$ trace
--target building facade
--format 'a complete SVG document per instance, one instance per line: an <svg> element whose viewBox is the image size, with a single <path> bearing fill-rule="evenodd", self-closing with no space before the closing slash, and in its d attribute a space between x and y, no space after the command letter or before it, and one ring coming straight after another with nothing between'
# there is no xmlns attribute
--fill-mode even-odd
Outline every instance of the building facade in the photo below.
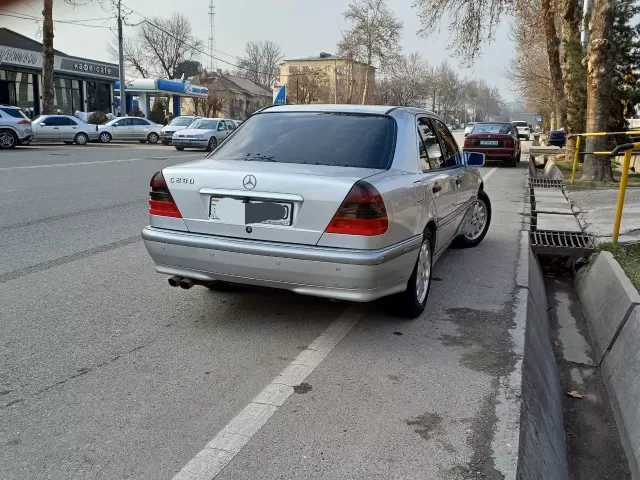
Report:
<svg viewBox="0 0 640 480"><path fill-rule="evenodd" d="M192 79L196 82L207 87L211 98L204 100L204 102L216 103L220 107L216 116L238 120L243 120L258 110L273 103L272 91L250 80L229 74L224 74L219 70L216 72L206 73L199 77ZM183 101L182 111L200 115L207 114L206 104L203 112L202 106L196 113L195 104L191 102Z"/></svg>
<svg viewBox="0 0 640 480"><path fill-rule="evenodd" d="M356 103L362 103L365 83L368 82L368 89L367 100L371 98L375 85L375 67L369 67L364 63L336 56L322 51L318 56L292 59L285 59L280 65L280 83L287 86L287 93L289 100L297 99L292 103ZM305 91L309 94L305 98Z"/></svg>
<svg viewBox="0 0 640 480"><path fill-rule="evenodd" d="M70 56L54 49L54 110L71 115L76 111L89 112L99 110L109 113L114 113L114 94L113 87L119 76L118 65ZM42 112L42 96L41 92L42 70L42 44L9 29L0 28L0 104L19 106L33 118Z"/></svg>

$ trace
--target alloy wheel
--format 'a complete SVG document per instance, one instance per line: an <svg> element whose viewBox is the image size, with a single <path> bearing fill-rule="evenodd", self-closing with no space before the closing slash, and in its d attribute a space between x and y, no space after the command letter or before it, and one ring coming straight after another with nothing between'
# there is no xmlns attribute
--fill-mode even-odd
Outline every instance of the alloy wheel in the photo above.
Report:
<svg viewBox="0 0 640 480"><path fill-rule="evenodd" d="M419 303L422 303L425 299L428 292L431 278L431 245L429 239L425 239L420 248L416 274L416 296Z"/></svg>
<svg viewBox="0 0 640 480"><path fill-rule="evenodd" d="M472 217L467 227L467 230L465 234L465 238L471 241L478 239L482 234L486 226L487 220L487 208L485 202L478 198L473 206Z"/></svg>
<svg viewBox="0 0 640 480"><path fill-rule="evenodd" d="M0 147L5 148L11 148L16 145L15 144L15 137L12 133L8 132L0 132Z"/></svg>

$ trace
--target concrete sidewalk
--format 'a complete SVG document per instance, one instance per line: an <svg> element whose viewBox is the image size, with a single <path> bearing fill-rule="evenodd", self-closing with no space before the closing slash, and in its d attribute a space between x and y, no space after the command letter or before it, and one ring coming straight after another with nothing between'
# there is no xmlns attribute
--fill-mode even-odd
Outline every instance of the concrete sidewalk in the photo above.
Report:
<svg viewBox="0 0 640 480"><path fill-rule="evenodd" d="M607 242L611 240L618 194L618 189L591 189L587 190L571 190L568 195L581 212L579 216L585 227L586 232L596 237L599 242ZM620 242L635 242L640 241L640 188L627 188L626 197L620 232Z"/></svg>

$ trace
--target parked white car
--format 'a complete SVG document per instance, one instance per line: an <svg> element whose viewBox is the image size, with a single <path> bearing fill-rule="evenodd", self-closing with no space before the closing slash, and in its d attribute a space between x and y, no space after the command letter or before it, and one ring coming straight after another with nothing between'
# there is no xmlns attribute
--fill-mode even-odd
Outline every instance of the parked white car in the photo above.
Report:
<svg viewBox="0 0 640 480"><path fill-rule="evenodd" d="M147 119L138 117L120 117L106 123L106 124L99 126L99 140L103 143L108 143L113 140L122 141L130 141L137 140L143 143L148 142L154 144L158 142L160 137L161 126Z"/></svg>
<svg viewBox="0 0 640 480"><path fill-rule="evenodd" d="M17 107L14 106L0 105L0 149L10 149L21 144L27 144L31 141L33 134L31 120Z"/></svg>
<svg viewBox="0 0 640 480"><path fill-rule="evenodd" d="M174 133L178 131L182 130L186 128L197 119L202 118L199 116L179 116L172 119L170 123L161 129L161 140L163 145L167 145L171 144Z"/></svg>
<svg viewBox="0 0 640 480"><path fill-rule="evenodd" d="M41 115L32 121L32 127L34 134L32 141L36 142L51 143L56 143L61 142L67 144L85 145L90 141L96 141L98 138L98 125L88 124L76 117L69 115Z"/></svg>
<svg viewBox="0 0 640 480"><path fill-rule="evenodd" d="M172 141L175 148L180 151L186 148L192 148L205 149L208 151L212 151L230 134L237 128L236 124L233 120L213 118L200 118L191 123L188 127L173 134Z"/></svg>
<svg viewBox="0 0 640 480"><path fill-rule="evenodd" d="M351 301L366 302L393 295L393 313L413 318L423 313L431 285L433 266L453 241L461 247L476 247L486 235L491 221L491 205L478 168L484 164L484 154L461 152L453 136L439 116L417 108L354 105L288 105L269 108L255 114L205 159L165 168L154 175L150 183L149 224L141 234L157 272L170 276L168 284L186 289L198 285L216 288L225 282L280 288L303 294Z"/></svg>

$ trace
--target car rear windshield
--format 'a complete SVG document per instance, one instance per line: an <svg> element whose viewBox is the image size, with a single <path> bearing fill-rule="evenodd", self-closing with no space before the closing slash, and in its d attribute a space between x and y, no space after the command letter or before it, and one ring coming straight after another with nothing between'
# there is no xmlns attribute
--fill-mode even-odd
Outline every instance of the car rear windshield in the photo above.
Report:
<svg viewBox="0 0 640 480"><path fill-rule="evenodd" d="M220 160L255 161L368 168L389 168L393 154L396 132L395 120L388 116L380 115L333 112L266 112L252 117L213 153L211 157Z"/></svg>
<svg viewBox="0 0 640 480"><path fill-rule="evenodd" d="M524 121L515 121L514 120L513 125L520 127L528 127L528 123Z"/></svg>
<svg viewBox="0 0 640 480"><path fill-rule="evenodd" d="M188 126L195 120L192 118L178 117L174 119L168 124L171 126Z"/></svg>
<svg viewBox="0 0 640 480"><path fill-rule="evenodd" d="M16 118L25 119L29 120L29 118L20 110L16 108L0 108L1 111L12 117Z"/></svg>
<svg viewBox="0 0 640 480"><path fill-rule="evenodd" d="M479 124L474 127L472 134L511 134L511 125L505 124Z"/></svg>

